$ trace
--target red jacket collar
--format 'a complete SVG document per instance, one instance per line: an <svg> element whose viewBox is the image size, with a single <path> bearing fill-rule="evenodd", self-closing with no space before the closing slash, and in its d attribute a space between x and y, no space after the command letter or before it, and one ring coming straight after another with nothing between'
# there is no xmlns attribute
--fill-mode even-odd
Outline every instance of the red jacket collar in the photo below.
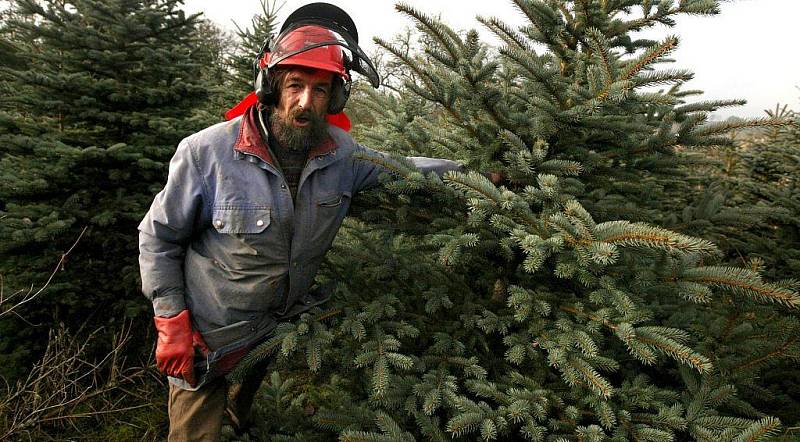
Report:
<svg viewBox="0 0 800 442"><path fill-rule="evenodd" d="M259 129L258 114L259 110L257 104L253 104L244 111L241 122L238 136L233 149L239 152L253 155L274 166L274 163L267 144L262 138ZM326 141L315 147L308 153L308 158L313 158L328 153L336 148L335 142L329 137Z"/></svg>

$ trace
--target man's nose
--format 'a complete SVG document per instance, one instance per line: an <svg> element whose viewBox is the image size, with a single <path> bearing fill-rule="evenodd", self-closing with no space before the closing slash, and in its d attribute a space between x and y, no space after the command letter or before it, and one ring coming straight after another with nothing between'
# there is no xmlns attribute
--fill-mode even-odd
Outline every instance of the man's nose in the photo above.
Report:
<svg viewBox="0 0 800 442"><path fill-rule="evenodd" d="M312 105L312 88L306 86L301 92L298 98L298 105L304 109L311 109Z"/></svg>

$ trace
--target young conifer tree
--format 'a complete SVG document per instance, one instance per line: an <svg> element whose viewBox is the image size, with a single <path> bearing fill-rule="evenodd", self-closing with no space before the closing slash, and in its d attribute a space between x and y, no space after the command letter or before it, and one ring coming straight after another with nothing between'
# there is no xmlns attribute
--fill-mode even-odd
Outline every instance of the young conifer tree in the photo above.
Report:
<svg viewBox="0 0 800 442"><path fill-rule="evenodd" d="M214 62L208 68L215 69L218 75L211 79L210 96L205 107L211 121L223 121L224 113L238 103L253 90L253 61L270 34L277 31L276 14L280 8L275 0L261 0L261 13L252 16L249 26L242 27L235 23L236 33L223 32L205 22L204 26L210 26L217 35L210 43L217 43L213 52L216 56Z"/></svg>
<svg viewBox="0 0 800 442"><path fill-rule="evenodd" d="M277 14L280 8L276 0L260 0L261 13L254 15L249 26L243 28L237 25L236 39L238 46L228 61L229 69L233 73L234 88L237 93L243 96L253 90L254 64L255 55L260 53L265 42L278 31Z"/></svg>
<svg viewBox="0 0 800 442"><path fill-rule="evenodd" d="M334 432L342 440L677 440L744 441L764 439L778 431L781 424L737 395L736 379L725 372L727 362L704 323L715 309L738 302L752 314L787 318L800 307L800 297L790 284L765 282L756 269L724 265L719 249L709 241L641 222L659 218L686 165L698 160L684 151L731 143L724 135L735 128L786 124L771 119L709 123L708 112L740 101L690 103L680 86L691 78L690 71L659 68L679 41L673 36L658 42L633 38L634 32L661 22L670 26L679 14L713 14L719 9L715 0L514 0L528 22L517 30L492 17L479 20L506 43L496 50L481 43L475 31L462 34L412 8L401 5L397 8L413 19L424 36L420 51L404 51L384 41L378 43L404 63L406 80L391 93L372 93L358 103L377 115L375 126L359 133L362 143L405 156L418 154L458 159L471 170L504 172L507 182L498 188L477 171L425 177L399 157L364 157L389 169L396 178L360 200L355 217L340 234L319 282L338 281L337 293L331 303L277 329L275 336L252 353L231 376L234 380L260 359L280 354L292 373L272 376L260 407L262 436L280 434L283 440L325 440ZM694 319L681 328L670 325L676 312ZM304 417L312 413L319 429L306 429ZM659 93L645 88L655 84L670 87Z"/></svg>
<svg viewBox="0 0 800 442"><path fill-rule="evenodd" d="M139 294L136 227L165 177L166 165L179 139L208 123L192 116L208 95L206 81L200 73L208 66L208 53L202 49L197 16L185 16L176 0L86 0L64 1L13 0L2 25L3 49L12 56L4 59L0 77L4 93L0 107L0 271L6 296L45 282L63 254L78 237L82 238L44 294L18 311L19 315L0 320L0 374L11 376L26 369L28 355L40 352L48 335L48 325L63 322L72 330L121 325L126 316L150 316Z"/></svg>

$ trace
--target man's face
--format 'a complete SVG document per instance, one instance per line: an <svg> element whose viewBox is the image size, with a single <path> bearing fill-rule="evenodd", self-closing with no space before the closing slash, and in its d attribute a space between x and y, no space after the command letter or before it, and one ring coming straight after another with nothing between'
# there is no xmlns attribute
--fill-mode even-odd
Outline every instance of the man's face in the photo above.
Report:
<svg viewBox="0 0 800 442"><path fill-rule="evenodd" d="M327 134L327 126L324 118L327 112L332 86L333 74L326 71L310 69L296 69L289 69L280 86L280 98L272 113L272 128L275 135L281 145L294 150L301 149L307 149L322 141Z"/></svg>
<svg viewBox="0 0 800 442"><path fill-rule="evenodd" d="M326 113L332 86L332 73L326 71L311 69L295 69L289 70L281 86L280 99L276 107L276 111L280 117L286 119L299 110L310 111L323 118ZM307 127L310 121L301 114L297 114L292 123L294 127Z"/></svg>

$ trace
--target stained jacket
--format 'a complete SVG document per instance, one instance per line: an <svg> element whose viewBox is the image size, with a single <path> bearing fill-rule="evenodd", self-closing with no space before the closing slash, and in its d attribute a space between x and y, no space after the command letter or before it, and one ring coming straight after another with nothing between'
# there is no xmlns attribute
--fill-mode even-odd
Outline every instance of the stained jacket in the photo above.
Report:
<svg viewBox="0 0 800 442"><path fill-rule="evenodd" d="M152 302L156 316L172 316L187 308L191 311L194 327L201 332L210 348L222 353L235 351L270 333L279 319L296 314L324 301L309 291L324 255L329 248L356 193L375 184L383 169L372 162L353 158L353 153L370 150L358 144L345 131L331 125L329 140L311 151L300 179L295 202L279 169L275 165L257 126L258 111L253 107L241 117L215 125L188 137L180 143L170 163L167 184L154 200L149 211L139 226L140 266L143 292ZM434 171L440 173L461 168L457 163L447 160L413 157L411 161L423 172Z"/></svg>

